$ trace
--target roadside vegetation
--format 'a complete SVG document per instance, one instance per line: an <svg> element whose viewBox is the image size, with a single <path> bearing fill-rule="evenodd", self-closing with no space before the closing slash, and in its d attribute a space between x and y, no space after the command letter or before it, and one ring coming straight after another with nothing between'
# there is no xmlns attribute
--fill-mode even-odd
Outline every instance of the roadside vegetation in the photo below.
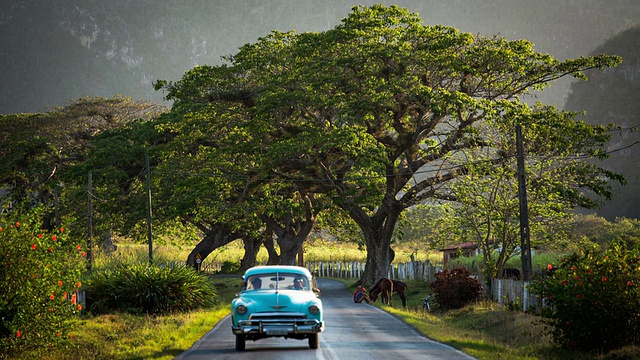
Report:
<svg viewBox="0 0 640 360"><path fill-rule="evenodd" d="M629 346L608 352L587 352L560 347L554 342L550 327L537 315L514 311L488 300L474 302L459 309L445 310L431 297L432 312L425 312L421 299L434 291L423 281L407 281L408 287L406 309L401 308L396 294L393 307L385 306L379 302L373 304L397 316L431 339L444 343L480 359L637 359L638 347ZM139 358L172 359L189 348L229 313L229 303L241 285L239 277L218 277L209 276L208 280L215 290L217 302L196 310L155 315L117 311L101 314L86 311L69 322L75 336L65 347L55 350L24 352L8 359L18 359L35 355L48 359L70 359L87 358L102 359ZM108 255L101 253L97 254L95 271L113 266L119 269L123 262L144 263L147 249L142 245L120 244L117 254ZM328 261L329 254L342 254L351 260L364 260L352 244L340 244L334 243L329 250L329 243L317 247L328 256L323 259L319 254L317 260ZM237 250L233 243L220 251L219 261L231 263L237 262ZM169 255L181 253L178 248L163 246L156 250L158 260L170 260ZM344 282L350 292L355 291L357 279L334 279ZM549 255L542 255L543 261L549 259ZM408 252L410 247L398 252Z"/></svg>

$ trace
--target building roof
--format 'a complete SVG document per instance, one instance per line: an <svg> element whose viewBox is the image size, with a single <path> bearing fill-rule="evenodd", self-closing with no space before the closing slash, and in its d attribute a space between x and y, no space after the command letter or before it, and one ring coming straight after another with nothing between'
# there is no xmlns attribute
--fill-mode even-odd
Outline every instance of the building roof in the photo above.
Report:
<svg viewBox="0 0 640 360"><path fill-rule="evenodd" d="M445 252L454 251L458 251L458 249L465 250L473 250L478 248L478 245L472 242L466 242L464 243L450 246L445 248L439 249L441 251Z"/></svg>

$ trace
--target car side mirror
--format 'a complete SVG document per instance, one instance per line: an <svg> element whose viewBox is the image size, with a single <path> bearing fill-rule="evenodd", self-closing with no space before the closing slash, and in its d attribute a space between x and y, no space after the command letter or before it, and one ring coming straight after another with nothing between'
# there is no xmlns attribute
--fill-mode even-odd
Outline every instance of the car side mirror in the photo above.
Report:
<svg viewBox="0 0 640 360"><path fill-rule="evenodd" d="M318 298L321 296L321 290L319 288L315 287L313 287L312 290Z"/></svg>

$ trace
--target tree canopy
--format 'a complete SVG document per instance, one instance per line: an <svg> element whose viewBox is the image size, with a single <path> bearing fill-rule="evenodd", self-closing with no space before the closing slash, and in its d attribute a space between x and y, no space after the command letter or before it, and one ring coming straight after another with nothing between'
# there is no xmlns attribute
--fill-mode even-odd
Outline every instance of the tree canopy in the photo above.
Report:
<svg viewBox="0 0 640 360"><path fill-rule="evenodd" d="M452 27L423 25L419 16L396 6L357 7L334 29L318 33L273 32L253 43L244 46L222 66L199 66L189 71L176 83L157 82L157 88L164 87L174 102L173 113L202 114L214 107L237 120L223 129L245 135L251 148L241 156L251 160L261 177L304 184L307 191L323 194L350 216L363 232L368 256L363 282L372 283L384 275L393 257L391 238L397 220L405 209L429 199L448 201L459 200L451 187L461 177L471 173L478 162L499 166L511 160L516 146L507 141L516 125L523 125L527 133L526 153L539 158L568 157L572 155L603 156L602 147L608 139L606 126L589 126L575 119L575 114L563 113L552 107L527 105L522 99L533 89L540 89L566 75L585 80L584 71L614 66L621 61L618 57L603 55L559 61L550 55L535 52L531 42L494 36L487 37L460 32ZM607 179L616 175L584 164L580 157L573 157L570 172L580 171L576 181L543 185L553 196L574 198L572 205L589 205L584 189L599 195L607 195Z"/></svg>

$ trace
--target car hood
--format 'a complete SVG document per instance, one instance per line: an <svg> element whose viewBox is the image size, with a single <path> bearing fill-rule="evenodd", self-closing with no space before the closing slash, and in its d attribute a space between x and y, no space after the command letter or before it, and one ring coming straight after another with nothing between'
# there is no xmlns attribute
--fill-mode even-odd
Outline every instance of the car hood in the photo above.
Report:
<svg viewBox="0 0 640 360"><path fill-rule="evenodd" d="M251 312L301 312L306 313L308 306L312 303L321 306L319 301L314 293L310 291L290 290L282 290L278 291L270 290L254 290L243 293L237 298L235 302L240 302L251 309Z"/></svg>

